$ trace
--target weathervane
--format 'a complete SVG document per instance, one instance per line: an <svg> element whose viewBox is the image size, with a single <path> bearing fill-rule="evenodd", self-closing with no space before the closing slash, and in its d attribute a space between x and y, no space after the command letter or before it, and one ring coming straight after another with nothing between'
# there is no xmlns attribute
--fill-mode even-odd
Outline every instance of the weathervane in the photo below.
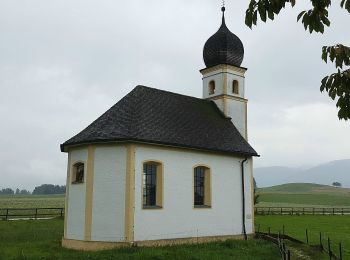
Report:
<svg viewBox="0 0 350 260"><path fill-rule="evenodd" d="M225 12L225 0L222 0L222 9L221 7L222 12Z"/></svg>

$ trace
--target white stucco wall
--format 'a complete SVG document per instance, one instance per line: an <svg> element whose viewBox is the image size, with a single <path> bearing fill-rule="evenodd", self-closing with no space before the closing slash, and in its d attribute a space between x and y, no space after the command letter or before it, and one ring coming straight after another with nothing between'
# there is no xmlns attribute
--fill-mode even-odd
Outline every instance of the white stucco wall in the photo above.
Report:
<svg viewBox="0 0 350 260"><path fill-rule="evenodd" d="M92 235L91 237L93 241L123 241L125 237L124 232L125 206L125 188L126 166L126 150L125 146L112 146L108 147L96 147L95 152L94 175L92 213Z"/></svg>
<svg viewBox="0 0 350 260"><path fill-rule="evenodd" d="M212 71L203 75L203 98L210 98L221 95L225 94L237 97L245 98L245 81L244 74L241 73L233 70L228 69L227 72L223 72L221 69L217 69L219 70ZM239 85L239 93L238 95L233 93L232 91L232 87L233 83L234 80L238 81ZM210 95L209 92L209 84L213 79L215 82L215 93ZM227 84L227 89L226 90L224 89ZM225 81L225 79L227 79L227 83Z"/></svg>
<svg viewBox="0 0 350 260"><path fill-rule="evenodd" d="M231 119L231 120L237 129L243 137L247 138L246 126L247 114L247 106L245 102L237 100L228 99L226 100L227 104L227 115L232 118Z"/></svg>
<svg viewBox="0 0 350 260"><path fill-rule="evenodd" d="M67 199L68 206L67 224L67 230L66 239L84 240L85 215L85 201L86 187L85 182L80 184L72 184L72 169L73 165L77 162L83 162L85 167L84 172L86 172L87 168L87 149L80 149L78 150L73 150L69 152L71 158L69 167L70 171L69 187L67 187L69 190L69 195Z"/></svg>
<svg viewBox="0 0 350 260"><path fill-rule="evenodd" d="M245 202L246 211L245 209L246 215L245 213L246 219L246 232L249 234L253 233L254 229L254 217L253 208L254 210L253 192L254 188L253 183L253 158L251 158L244 164L244 168L245 192L245 196L246 204Z"/></svg>
<svg viewBox="0 0 350 260"><path fill-rule="evenodd" d="M167 150L148 147L136 147L135 156L135 241L179 238L203 236L237 235L242 233L242 212L241 179L240 158L219 155L215 155L186 150ZM163 209L151 210L142 209L142 163L147 160L153 160L162 161L164 166L164 188ZM212 208L208 209L193 209L193 167L199 164L204 164L210 166L211 170L212 200ZM248 163L245 167L246 173L246 191L247 233L252 233L251 198L250 194L251 190L251 168Z"/></svg>
<svg viewBox="0 0 350 260"><path fill-rule="evenodd" d="M213 97L220 95L222 95L224 91L224 74L222 73L216 72L218 73L213 73L209 75L206 75L203 79L203 96L204 98ZM213 79L215 82L215 90L214 94L209 95L209 84Z"/></svg>
<svg viewBox="0 0 350 260"><path fill-rule="evenodd" d="M244 82L245 84L245 79L243 76L236 74L233 72L227 74L228 85L227 94L232 96L244 98L245 96L245 87ZM233 87L233 81L236 81L234 80L238 81L239 90L238 94L235 94L234 95L232 85Z"/></svg>
<svg viewBox="0 0 350 260"><path fill-rule="evenodd" d="M247 138L246 125L246 114L247 112L245 96L245 82L244 73L236 71L233 69L228 69L224 72L222 69L218 69L207 73L203 75L203 98L207 99L208 98L213 100L221 111L227 115L225 116L231 117L233 123L236 127L243 137ZM216 88L214 94L209 95L209 82L214 80ZM234 94L232 86L234 81L238 81L239 90L239 94ZM215 99L216 96L226 95L225 101L226 103L226 112L225 110L224 101L223 97ZM230 96L236 99L227 98L227 96Z"/></svg>

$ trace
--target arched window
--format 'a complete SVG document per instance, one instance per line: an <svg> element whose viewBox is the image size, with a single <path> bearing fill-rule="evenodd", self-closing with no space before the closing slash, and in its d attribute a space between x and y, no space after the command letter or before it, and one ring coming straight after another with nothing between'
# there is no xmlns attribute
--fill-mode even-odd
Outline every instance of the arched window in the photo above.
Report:
<svg viewBox="0 0 350 260"><path fill-rule="evenodd" d="M199 166L194 168L194 207L197 208L206 208L211 207L211 178L210 169L207 167L203 166Z"/></svg>
<svg viewBox="0 0 350 260"><path fill-rule="evenodd" d="M209 82L209 95L213 95L215 92L215 81L213 80Z"/></svg>
<svg viewBox="0 0 350 260"><path fill-rule="evenodd" d="M143 165L143 208L162 208L163 204L163 171L162 164L158 162L154 162L145 162Z"/></svg>
<svg viewBox="0 0 350 260"><path fill-rule="evenodd" d="M239 82L236 80L234 80L232 84L232 93L235 94L239 94Z"/></svg>
<svg viewBox="0 0 350 260"><path fill-rule="evenodd" d="M73 164L72 182L74 184L83 183L84 181L84 163L80 162Z"/></svg>

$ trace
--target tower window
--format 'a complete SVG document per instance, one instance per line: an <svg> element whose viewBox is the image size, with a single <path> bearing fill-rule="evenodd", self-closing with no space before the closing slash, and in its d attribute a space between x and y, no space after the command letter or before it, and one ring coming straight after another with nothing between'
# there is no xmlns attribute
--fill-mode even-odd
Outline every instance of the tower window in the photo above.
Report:
<svg viewBox="0 0 350 260"><path fill-rule="evenodd" d="M194 207L196 208L207 207L211 207L211 183L210 169L206 167L202 166L197 166L199 167L194 168Z"/></svg>
<svg viewBox="0 0 350 260"><path fill-rule="evenodd" d="M214 82L213 80L209 82L209 95L213 95L215 92L215 80Z"/></svg>
<svg viewBox="0 0 350 260"><path fill-rule="evenodd" d="M73 167L72 182L72 184L84 183L84 163L78 162L80 163L75 163Z"/></svg>
<svg viewBox="0 0 350 260"><path fill-rule="evenodd" d="M163 181L162 164L154 162L147 162L143 164L143 208L161 208L163 199Z"/></svg>
<svg viewBox="0 0 350 260"><path fill-rule="evenodd" d="M232 84L232 93L235 94L239 94L239 84L237 80L234 80Z"/></svg>

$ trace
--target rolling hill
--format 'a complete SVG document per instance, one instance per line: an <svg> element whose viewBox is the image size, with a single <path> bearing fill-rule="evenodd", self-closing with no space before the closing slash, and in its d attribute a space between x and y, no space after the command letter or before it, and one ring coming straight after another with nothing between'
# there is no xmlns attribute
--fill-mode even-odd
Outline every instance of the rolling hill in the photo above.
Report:
<svg viewBox="0 0 350 260"><path fill-rule="evenodd" d="M254 176L256 180L258 187L268 187L288 183L317 183L327 185L331 185L335 181L342 183L343 187L350 188L350 159L342 160L334 161L314 167L306 169L296 168L291 168L287 167L279 166L256 168L254 171Z"/></svg>
<svg viewBox="0 0 350 260"><path fill-rule="evenodd" d="M259 202L258 206L264 206L289 207L350 207L350 189L346 188L337 188L330 186L326 185L322 185L310 183L293 183L289 184L286 184L274 186L266 188L261 188L257 190L260 195Z"/></svg>

